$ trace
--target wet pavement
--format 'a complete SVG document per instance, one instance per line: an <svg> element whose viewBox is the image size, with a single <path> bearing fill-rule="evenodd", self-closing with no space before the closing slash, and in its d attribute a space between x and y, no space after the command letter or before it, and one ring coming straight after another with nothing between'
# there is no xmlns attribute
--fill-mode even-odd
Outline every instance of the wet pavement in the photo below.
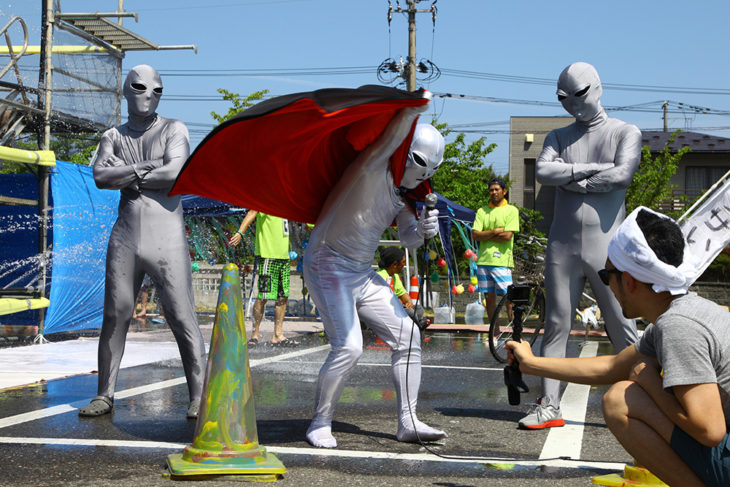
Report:
<svg viewBox="0 0 730 487"><path fill-rule="evenodd" d="M518 430L516 423L539 393L539 379L526 377L531 392L523 395L522 406L509 406L501 365L490 356L485 333L436 331L428 333L423 352L424 363L418 409L420 420L447 431L450 437L434 445L403 444L396 440L396 403L391 377L389 351L366 330L366 348L338 403L333 429L339 448L332 450L313 449L303 438L312 412L317 374L330 348L315 324L285 325L291 336L299 335L300 347L276 348L262 343L249 349L259 442L283 462L287 469L279 485L321 485L344 481L351 485L398 486L472 486L591 485L592 476L620 470L631 458L615 440L602 421L600 403L605 387L569 386L562 401L567 427L538 431ZM163 478L167 454L178 453L193 440L196 422L185 419L188 392L179 358L164 351L170 346L163 331L130 334L130 343L145 345L149 364L127 366L120 371L113 415L81 420L76 411L95 395L97 375L84 372L31 385L0 390L0 454L3 458L0 486L168 486L178 481ZM582 348L583 338L570 338L569 355L610 353L606 339L594 339ZM233 484L237 479L185 481L184 486ZM204 335L209 341L211 327L205 324ZM68 361L83 359L69 355Z"/></svg>

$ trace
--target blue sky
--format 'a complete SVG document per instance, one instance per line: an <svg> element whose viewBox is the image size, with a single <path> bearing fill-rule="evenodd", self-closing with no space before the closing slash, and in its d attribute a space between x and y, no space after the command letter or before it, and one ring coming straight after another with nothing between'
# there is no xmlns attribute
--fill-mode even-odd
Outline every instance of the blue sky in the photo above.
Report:
<svg viewBox="0 0 730 487"><path fill-rule="evenodd" d="M730 113L730 77L728 25L730 2L718 0L689 3L672 0L595 2L575 1L535 1L439 0L435 29L429 14L417 15L417 58L429 59L443 71L439 79L423 85L433 92L469 95L466 100L435 97L429 115L469 133L469 138L484 136L499 147L486 158L501 173L507 172L509 116L543 116L566 115L561 107L533 103L556 104L554 80L565 66L575 61L587 61L596 67L604 84L603 105L609 107L641 105L651 111L617 111L610 114L646 129L661 129L661 101L666 100ZM165 91L158 111L164 116L180 119L188 124L193 148L215 124L209 111L226 112L228 104L219 100L216 88L224 88L244 95L265 88L278 95L327 87L352 87L379 82L374 68L386 59L407 56L407 18L395 13L389 26L387 19L388 0L145 0L124 0L124 9L139 14L139 22L126 18L124 26L161 45L197 44L199 51L128 52L123 64L124 70L141 63L151 64L162 74ZM670 113L669 126L730 137L730 115L698 114L692 109ZM4 23L12 14L22 16L30 26L31 45L39 42L40 0L0 0L0 15ZM114 11L118 6L115 0L61 0L62 12ZM300 71L323 67L326 75L305 75ZM336 74L337 68L360 68L357 74ZM519 101L509 103L479 100L485 98ZM431 2L419 2L419 9L429 9ZM240 70L251 70L259 75L242 74Z"/></svg>

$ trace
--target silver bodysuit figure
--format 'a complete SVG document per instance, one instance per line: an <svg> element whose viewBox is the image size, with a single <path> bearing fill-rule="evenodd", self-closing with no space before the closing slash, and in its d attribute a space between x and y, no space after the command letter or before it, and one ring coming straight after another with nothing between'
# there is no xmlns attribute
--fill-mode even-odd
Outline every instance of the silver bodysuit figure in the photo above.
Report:
<svg viewBox="0 0 730 487"><path fill-rule="evenodd" d="M306 439L314 446L332 448L338 444L330 431L334 409L349 375L362 353L363 341L360 316L392 350L392 374L397 397L399 425L396 438L401 441L417 441L416 430L423 441L444 438L446 434L419 421L415 413L421 373L420 333L388 285L372 268L372 262L383 231L396 219L401 243L408 248L415 248L437 233L437 210L424 211L419 219L412 214L401 197L401 188L412 189L431 176L443 159L444 141L440 133L431 125L417 125L400 187L395 186L389 158L407 136L420 111L426 106L399 110L379 139L369 146L346 170L328 197L314 227L304 258L304 276L307 287L320 314L332 348L319 374L314 414Z"/></svg>
<svg viewBox="0 0 730 487"><path fill-rule="evenodd" d="M104 310L98 353L99 370L98 394L89 405L79 411L80 416L95 416L111 412L115 387L136 296L146 272L157 285L167 320L178 344L187 381L190 400L187 417L197 417L205 370L205 350L195 311L192 287L191 265L185 230L180 196L167 195L189 154L188 130L182 122L161 117L155 111L162 93L162 84L158 73L151 66L139 65L130 70L124 84L124 95L128 104L129 118L127 123L106 131L103 135L94 164L94 180L100 189L121 190L117 219L110 236L107 253Z"/></svg>
<svg viewBox="0 0 730 487"><path fill-rule="evenodd" d="M626 191L640 162L641 148L641 132L636 126L608 117L600 103L602 88L597 72L591 65L579 62L568 66L559 77L557 94L566 111L575 117L575 124L549 132L536 164L536 177L541 184L556 186L554 219L550 229L545 267L546 305L545 333L542 344L542 356L564 357L573 317L587 279L600 307L608 335L617 353L637 339L635 321L624 318L619 305L609 288L600 282L597 271L604 267L609 239L625 217L624 202ZM552 406L559 409L560 381L543 378L541 406Z"/></svg>

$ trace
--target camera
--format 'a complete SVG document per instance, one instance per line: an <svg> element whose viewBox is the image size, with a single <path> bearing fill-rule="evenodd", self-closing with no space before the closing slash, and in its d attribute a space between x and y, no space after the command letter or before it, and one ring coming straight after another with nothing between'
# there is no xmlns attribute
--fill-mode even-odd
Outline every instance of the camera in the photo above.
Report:
<svg viewBox="0 0 730 487"><path fill-rule="evenodd" d="M530 300L530 296L531 286L522 284L514 284L509 286L508 285L507 297L513 304L518 305L525 305L529 304Z"/></svg>

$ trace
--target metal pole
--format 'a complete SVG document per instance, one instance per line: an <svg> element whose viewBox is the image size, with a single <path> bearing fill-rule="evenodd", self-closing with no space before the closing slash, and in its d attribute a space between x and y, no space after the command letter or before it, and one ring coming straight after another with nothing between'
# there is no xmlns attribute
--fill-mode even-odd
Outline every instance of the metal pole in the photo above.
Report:
<svg viewBox="0 0 730 487"><path fill-rule="evenodd" d="M52 85L52 28L54 19L52 0L43 0L43 21L42 58L43 65L41 71L43 78L41 87L44 91L44 129L41 150L50 150L50 138L51 130L50 123L52 107L51 108Z"/></svg>
<svg viewBox="0 0 730 487"><path fill-rule="evenodd" d="M407 79L407 91L416 91L416 12L416 0L408 0L409 43L408 47L409 50L406 69Z"/></svg>
<svg viewBox="0 0 730 487"><path fill-rule="evenodd" d="M663 130L664 132L668 132L668 102L666 101L665 100L662 106L663 110Z"/></svg>
<svg viewBox="0 0 730 487"><path fill-rule="evenodd" d="M54 19L53 0L42 0L42 36L40 80L39 87L44 93L43 107L44 111L43 136L41 143L41 150L50 150L52 95L52 65L53 23ZM48 241L47 237L48 217L48 199L50 175L50 169L46 166L38 166L38 202L39 224L39 247L40 261L38 293L41 298L46 297L47 265L48 258L47 251ZM38 336L42 342L45 318L45 309L39 309L39 321Z"/></svg>
<svg viewBox="0 0 730 487"><path fill-rule="evenodd" d="M117 82L117 89L115 94L116 100L116 105L115 109L116 115L116 125L120 125L121 123L122 90L122 57L116 59L117 67L117 76L116 74ZM118 13L124 13L124 8L123 6L124 0L118 0ZM118 24L123 26L123 18L120 16L118 19Z"/></svg>

